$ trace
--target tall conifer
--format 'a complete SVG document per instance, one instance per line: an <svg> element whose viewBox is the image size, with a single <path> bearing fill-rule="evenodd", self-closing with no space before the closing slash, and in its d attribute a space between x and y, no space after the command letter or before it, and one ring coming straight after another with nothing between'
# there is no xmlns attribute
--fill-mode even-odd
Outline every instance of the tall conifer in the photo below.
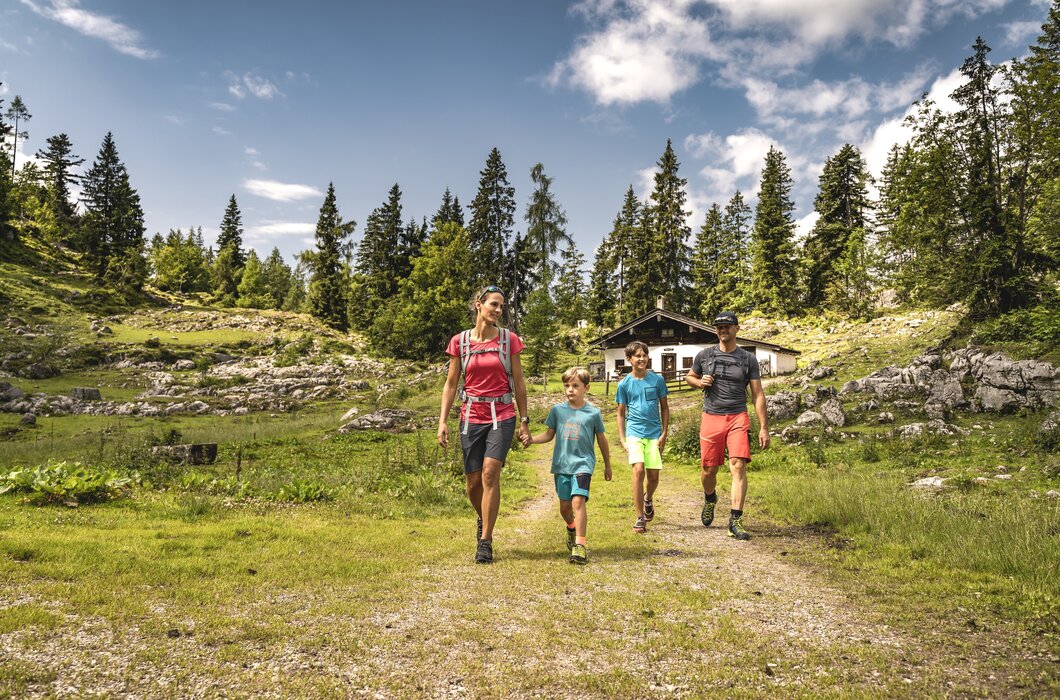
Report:
<svg viewBox="0 0 1060 700"><path fill-rule="evenodd" d="M756 207L751 246L752 258L751 297L756 308L767 313L793 313L796 309L796 288L794 236L795 226L792 216L794 204L791 198L792 180L784 154L772 145L766 156L762 173L759 197Z"/></svg>

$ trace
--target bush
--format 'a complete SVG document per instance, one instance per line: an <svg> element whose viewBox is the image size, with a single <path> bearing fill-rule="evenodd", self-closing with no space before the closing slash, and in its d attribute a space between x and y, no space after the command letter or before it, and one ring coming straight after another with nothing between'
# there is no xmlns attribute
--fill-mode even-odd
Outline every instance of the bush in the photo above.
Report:
<svg viewBox="0 0 1060 700"><path fill-rule="evenodd" d="M698 460L700 456L700 413L698 410L674 414L671 424L667 444L670 453L682 458Z"/></svg>
<svg viewBox="0 0 1060 700"><path fill-rule="evenodd" d="M78 462L71 463L63 462L14 471L0 477L0 493L27 494L25 501L36 504L62 503L70 506L117 499L129 495L132 486L139 483L139 474L123 475L113 470L85 466Z"/></svg>

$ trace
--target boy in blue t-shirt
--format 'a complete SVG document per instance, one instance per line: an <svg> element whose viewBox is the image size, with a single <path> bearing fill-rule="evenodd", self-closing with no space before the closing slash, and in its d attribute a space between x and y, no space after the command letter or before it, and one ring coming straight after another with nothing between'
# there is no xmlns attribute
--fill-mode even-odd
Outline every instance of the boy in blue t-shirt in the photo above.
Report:
<svg viewBox="0 0 1060 700"><path fill-rule="evenodd" d="M628 454L628 460L632 468L634 505L637 517L633 527L634 532L645 533L647 524L656 516L652 498L658 487L664 449L669 425L668 390L664 378L648 369L648 346L640 341L633 341L625 347L625 356L632 366L632 372L621 380L616 388L617 420L620 444Z"/></svg>
<svg viewBox="0 0 1060 700"><path fill-rule="evenodd" d="M567 401L551 407L545 422L547 430L541 434L523 439L523 445L547 443L558 435L553 454L551 472L554 476L555 486L560 503L560 512L567 527L567 548L570 552L569 562L576 564L587 564L586 534L587 524L586 504L589 497L590 482L596 463L594 440L598 442L605 466L604 478L610 482L612 475L609 448L601 413L598 409L585 402L591 375L582 367L569 368L562 376Z"/></svg>

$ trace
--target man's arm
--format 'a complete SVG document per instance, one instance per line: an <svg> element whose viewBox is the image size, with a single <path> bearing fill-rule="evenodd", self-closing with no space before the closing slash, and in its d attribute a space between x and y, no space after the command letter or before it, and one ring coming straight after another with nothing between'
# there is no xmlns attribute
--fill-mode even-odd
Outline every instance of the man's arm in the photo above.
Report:
<svg viewBox="0 0 1060 700"><path fill-rule="evenodd" d="M762 386L761 379L749 381L756 414L760 423L759 440L760 447L764 449L769 447L770 442L770 436L768 428L768 419L766 398Z"/></svg>

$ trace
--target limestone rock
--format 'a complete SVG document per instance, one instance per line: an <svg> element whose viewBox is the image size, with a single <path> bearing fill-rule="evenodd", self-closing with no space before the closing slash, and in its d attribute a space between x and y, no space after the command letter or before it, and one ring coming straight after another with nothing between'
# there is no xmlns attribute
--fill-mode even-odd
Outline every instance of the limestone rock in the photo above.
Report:
<svg viewBox="0 0 1060 700"><path fill-rule="evenodd" d="M776 420L784 420L792 418L798 413L800 401L798 393L787 391L781 391L766 397L767 407L767 412L770 418Z"/></svg>
<svg viewBox="0 0 1060 700"><path fill-rule="evenodd" d="M102 396L100 390L94 387L76 387L71 389L71 396L73 399L87 401L102 401Z"/></svg>
<svg viewBox="0 0 1060 700"><path fill-rule="evenodd" d="M34 413L28 412L23 414L20 418L20 423L25 426L36 426L37 417Z"/></svg>
<svg viewBox="0 0 1060 700"><path fill-rule="evenodd" d="M216 461L218 445L214 443L205 443L203 444L188 444L157 446L152 449L153 453L166 457L176 462L193 465L210 464Z"/></svg>
<svg viewBox="0 0 1060 700"><path fill-rule="evenodd" d="M832 425L838 427L843 427L846 423L846 416L841 402L835 397L824 402L820 407L820 413L827 422Z"/></svg>
<svg viewBox="0 0 1060 700"><path fill-rule="evenodd" d="M821 425L824 421L824 416L819 412L808 410L797 417L795 425L801 427L811 427Z"/></svg>
<svg viewBox="0 0 1060 700"><path fill-rule="evenodd" d="M925 477L910 483L911 487L919 489L938 489L943 488L945 481L943 478L936 476Z"/></svg>
<svg viewBox="0 0 1060 700"><path fill-rule="evenodd" d="M193 360L187 359L182 359L175 362L172 367L172 371L188 371L196 369L196 364Z"/></svg>
<svg viewBox="0 0 1060 700"><path fill-rule="evenodd" d="M392 430L407 426L408 422L414 415L413 411L401 409L381 409L373 413L362 416L353 420L339 428L339 433L345 433L355 430Z"/></svg>
<svg viewBox="0 0 1060 700"><path fill-rule="evenodd" d="M23 368L19 371L19 375L25 378L32 379L46 379L54 376L58 373L51 367L42 363L33 363Z"/></svg>
<svg viewBox="0 0 1060 700"><path fill-rule="evenodd" d="M881 424L887 424L892 423L896 420L893 414L885 411L880 413L877 417L877 422Z"/></svg>

